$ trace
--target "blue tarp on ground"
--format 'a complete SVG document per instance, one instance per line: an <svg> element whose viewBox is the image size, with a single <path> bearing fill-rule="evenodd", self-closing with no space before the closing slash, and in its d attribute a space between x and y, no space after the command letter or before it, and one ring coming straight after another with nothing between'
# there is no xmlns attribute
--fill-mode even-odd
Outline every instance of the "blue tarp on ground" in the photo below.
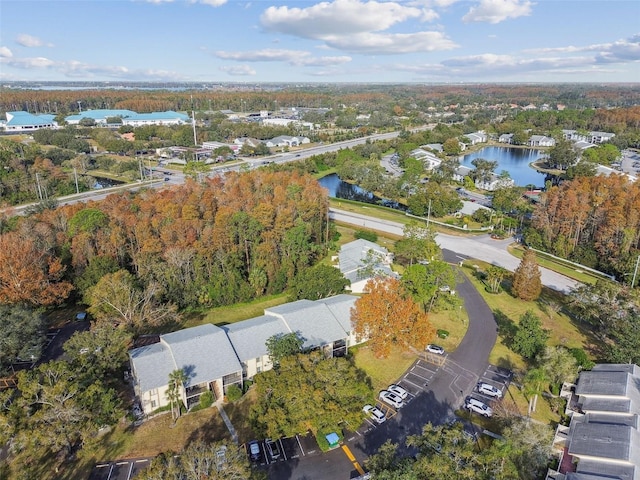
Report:
<svg viewBox="0 0 640 480"><path fill-rule="evenodd" d="M334 447L338 445L339 441L339 436L335 433L331 433L325 436L325 437L328 442L330 447Z"/></svg>

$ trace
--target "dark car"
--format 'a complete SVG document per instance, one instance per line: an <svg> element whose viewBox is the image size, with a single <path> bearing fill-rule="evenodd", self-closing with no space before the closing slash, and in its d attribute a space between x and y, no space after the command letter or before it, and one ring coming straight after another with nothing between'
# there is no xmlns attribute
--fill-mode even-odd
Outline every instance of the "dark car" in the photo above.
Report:
<svg viewBox="0 0 640 480"><path fill-rule="evenodd" d="M252 461L256 461L260 459L260 451L259 442L255 440L248 443L248 450L249 456Z"/></svg>

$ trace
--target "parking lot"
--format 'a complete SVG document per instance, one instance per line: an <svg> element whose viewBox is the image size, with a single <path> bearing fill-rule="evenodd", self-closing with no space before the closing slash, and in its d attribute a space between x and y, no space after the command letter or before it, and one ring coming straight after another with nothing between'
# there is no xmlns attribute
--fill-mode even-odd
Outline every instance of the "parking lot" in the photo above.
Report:
<svg viewBox="0 0 640 480"><path fill-rule="evenodd" d="M91 474L88 480L129 480L133 478L142 470L148 466L150 462L150 458L146 458L142 459L125 460L114 462L100 464L96 465Z"/></svg>
<svg viewBox="0 0 640 480"><path fill-rule="evenodd" d="M477 382L486 383L495 387L501 392L502 396L498 398L479 392L477 387L475 387L469 398L474 398L488 405L489 405L493 402L498 402L505 397L513 376L512 372L506 369L492 365L489 365Z"/></svg>

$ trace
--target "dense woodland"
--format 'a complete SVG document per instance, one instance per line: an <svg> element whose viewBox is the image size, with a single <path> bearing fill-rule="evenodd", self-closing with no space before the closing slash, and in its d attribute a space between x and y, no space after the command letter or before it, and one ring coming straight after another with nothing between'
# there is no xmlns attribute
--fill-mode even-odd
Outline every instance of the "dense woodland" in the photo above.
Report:
<svg viewBox="0 0 640 480"><path fill-rule="evenodd" d="M586 265L623 276L621 274L632 272L640 247L640 183L630 182L624 176L580 177L552 188L542 196L542 200L534 212L532 228L527 230L525 237L526 241L533 246Z"/></svg>
<svg viewBox="0 0 640 480"><path fill-rule="evenodd" d="M103 275L123 269L133 275L140 288L158 284L162 300L183 307L213 306L245 301L263 294L280 292L291 285L297 274L324 253L327 234L327 194L311 177L261 171L246 174L234 174L199 184L192 181L178 188L157 192L152 190L137 194L116 194L99 203L78 204L45 211L38 215L19 219L11 229L0 237L3 267L0 282L0 297L4 302L49 305L60 303L68 297L73 282L79 295L85 294Z"/></svg>

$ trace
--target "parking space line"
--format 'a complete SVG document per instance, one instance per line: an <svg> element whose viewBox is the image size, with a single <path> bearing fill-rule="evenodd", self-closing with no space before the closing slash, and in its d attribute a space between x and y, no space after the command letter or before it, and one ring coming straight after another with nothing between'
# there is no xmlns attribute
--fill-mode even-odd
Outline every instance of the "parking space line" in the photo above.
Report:
<svg viewBox="0 0 640 480"><path fill-rule="evenodd" d="M409 380L405 377L403 380L415 386L416 387L421 389L422 387Z"/></svg>
<svg viewBox="0 0 640 480"><path fill-rule="evenodd" d="M428 380L428 378L418 374L419 373L416 373L412 371L410 373L416 376L425 380Z"/></svg>
<svg viewBox="0 0 640 480"><path fill-rule="evenodd" d="M303 456L305 456L306 455L303 449L298 435L296 435L296 439L299 446L301 453L302 451Z"/></svg>
<svg viewBox="0 0 640 480"><path fill-rule="evenodd" d="M355 457L350 450L347 445L342 445L342 449L348 458L352 463L360 475L364 475L365 473L361 466L359 464L356 460Z"/></svg>
<svg viewBox="0 0 640 480"><path fill-rule="evenodd" d="M283 444L281 439L278 439L278 441L280 444L280 445L285 461L288 460Z"/></svg>
<svg viewBox="0 0 640 480"><path fill-rule="evenodd" d="M133 469L135 463L134 462L130 462L130 467L129 472L127 478L127 480L130 480L131 478L132 473Z"/></svg>
<svg viewBox="0 0 640 480"><path fill-rule="evenodd" d="M110 480L113 470L114 466L114 464L111 464L110 467L109 473L107 479L108 480Z"/></svg>

